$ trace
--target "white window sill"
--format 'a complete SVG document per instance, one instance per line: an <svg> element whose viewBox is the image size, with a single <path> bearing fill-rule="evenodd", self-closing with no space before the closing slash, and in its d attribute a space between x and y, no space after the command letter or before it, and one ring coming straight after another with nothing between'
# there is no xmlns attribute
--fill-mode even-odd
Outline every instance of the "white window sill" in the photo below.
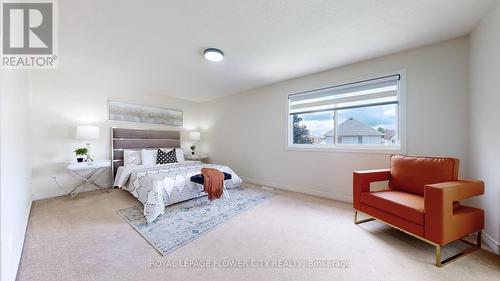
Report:
<svg viewBox="0 0 500 281"><path fill-rule="evenodd" d="M369 146L351 145L311 145L289 144L286 148L286 150L295 151L300 151L323 152L333 152L356 153L370 153L389 154L404 153L404 151L400 145Z"/></svg>

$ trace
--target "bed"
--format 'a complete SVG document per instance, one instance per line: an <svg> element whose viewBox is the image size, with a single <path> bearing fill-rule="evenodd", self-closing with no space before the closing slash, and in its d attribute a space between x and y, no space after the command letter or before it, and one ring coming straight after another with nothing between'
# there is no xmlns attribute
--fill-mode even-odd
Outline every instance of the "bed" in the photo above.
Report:
<svg viewBox="0 0 500 281"><path fill-rule="evenodd" d="M214 168L231 175L231 179L224 181L225 189L238 188L243 180L230 168L222 165L206 164L196 161L184 161L184 154L180 146L180 131L145 130L139 129L111 128L112 171L114 180L114 186L128 191L144 205L144 216L149 224L164 213L165 206L171 205L175 203L199 197L202 186L191 181L191 177L201 173L201 169L205 167ZM159 148L165 151L175 150L178 163L156 164L155 153Z"/></svg>

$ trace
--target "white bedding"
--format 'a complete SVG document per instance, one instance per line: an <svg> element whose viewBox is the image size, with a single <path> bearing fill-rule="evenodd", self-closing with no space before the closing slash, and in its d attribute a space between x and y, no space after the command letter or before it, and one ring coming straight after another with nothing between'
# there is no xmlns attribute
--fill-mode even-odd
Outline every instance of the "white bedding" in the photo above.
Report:
<svg viewBox="0 0 500 281"><path fill-rule="evenodd" d="M190 181L191 176L201 173L201 169L205 167L212 168L231 174L232 178L225 181L225 185L226 189L239 187L242 181L229 167L220 165L208 164L204 164L198 161L182 161L178 163L147 165L132 165L119 167L115 179L114 186L122 188L128 191L144 205L144 215L148 223L152 222L159 216L164 214L164 207L182 201L197 197L202 186Z"/></svg>

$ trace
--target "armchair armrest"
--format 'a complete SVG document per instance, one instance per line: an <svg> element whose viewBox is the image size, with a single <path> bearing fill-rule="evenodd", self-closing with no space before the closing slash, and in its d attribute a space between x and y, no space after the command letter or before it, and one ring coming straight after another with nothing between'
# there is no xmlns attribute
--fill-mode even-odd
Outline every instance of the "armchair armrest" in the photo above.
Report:
<svg viewBox="0 0 500 281"><path fill-rule="evenodd" d="M425 226L426 230L426 238L441 243L445 243L457 239L454 235L453 231L460 225L466 225L468 222L462 221L460 217L453 218L453 201L460 200L480 195L484 193L484 185L483 181L466 179L427 185L424 189Z"/></svg>
<svg viewBox="0 0 500 281"><path fill-rule="evenodd" d="M390 174L390 169L379 169L375 170L355 171L353 173L353 205L355 209L360 209L360 202L361 192L370 192L370 182L376 182L380 181L389 180Z"/></svg>
<svg viewBox="0 0 500 281"><path fill-rule="evenodd" d="M427 195L431 196L435 196L438 194L446 201L460 200L484 194L484 182L479 180L463 179L460 180L440 183L434 184L426 185L424 191L424 196L427 197Z"/></svg>

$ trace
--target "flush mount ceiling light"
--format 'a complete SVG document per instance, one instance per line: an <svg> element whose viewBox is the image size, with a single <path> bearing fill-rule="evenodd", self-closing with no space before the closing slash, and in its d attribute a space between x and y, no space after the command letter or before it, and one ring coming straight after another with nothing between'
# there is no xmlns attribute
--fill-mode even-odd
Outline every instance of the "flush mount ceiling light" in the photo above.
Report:
<svg viewBox="0 0 500 281"><path fill-rule="evenodd" d="M209 48L204 50L204 56L208 61L215 62L221 62L224 58L224 53L220 50L216 48Z"/></svg>

